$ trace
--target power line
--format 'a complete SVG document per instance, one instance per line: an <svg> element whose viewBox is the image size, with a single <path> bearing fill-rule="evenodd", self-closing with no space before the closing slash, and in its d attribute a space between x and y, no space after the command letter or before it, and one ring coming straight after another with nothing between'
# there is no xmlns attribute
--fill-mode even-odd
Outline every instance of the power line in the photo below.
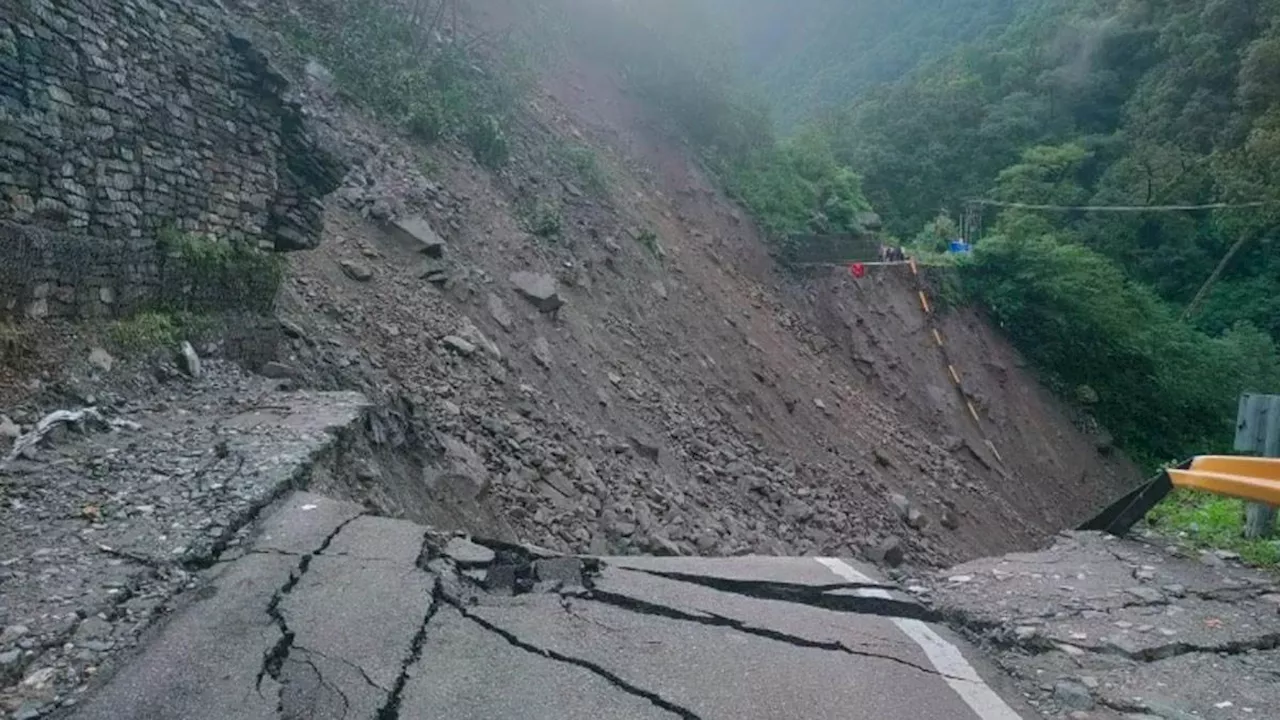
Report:
<svg viewBox="0 0 1280 720"><path fill-rule="evenodd" d="M983 199L970 200L969 204L1029 210L1103 212L1154 212L1257 208L1276 204L1280 201L1257 201L1242 203L1217 203L1194 205L1128 206L1080 206L1046 205L1018 203Z"/></svg>

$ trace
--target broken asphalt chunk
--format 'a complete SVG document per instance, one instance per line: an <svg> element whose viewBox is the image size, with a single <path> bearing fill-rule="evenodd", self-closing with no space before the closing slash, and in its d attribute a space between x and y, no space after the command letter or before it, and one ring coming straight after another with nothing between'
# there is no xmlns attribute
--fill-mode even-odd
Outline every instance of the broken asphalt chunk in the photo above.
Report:
<svg viewBox="0 0 1280 720"><path fill-rule="evenodd" d="M443 554L453 560L459 567L466 568L482 567L493 563L496 558L496 553L489 548L462 537L456 537L449 540L444 549Z"/></svg>
<svg viewBox="0 0 1280 720"><path fill-rule="evenodd" d="M561 558L542 559L536 560L533 564L535 577L539 583L551 583L563 588L583 587L583 566L581 561L574 557L559 557Z"/></svg>

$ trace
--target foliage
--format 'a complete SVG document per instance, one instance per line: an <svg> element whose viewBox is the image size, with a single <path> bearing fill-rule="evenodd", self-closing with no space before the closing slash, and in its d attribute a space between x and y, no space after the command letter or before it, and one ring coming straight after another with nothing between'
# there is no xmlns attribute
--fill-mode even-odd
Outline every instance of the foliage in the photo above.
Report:
<svg viewBox="0 0 1280 720"><path fill-rule="evenodd" d="M987 237L961 266L968 290L988 307L993 317L1057 389L1065 393L1087 384L1099 397L1092 409L1122 445L1142 461L1149 463L1163 457L1182 457L1216 451L1230 438L1238 392L1280 386L1280 362L1274 342L1264 333L1244 322L1219 336L1211 336L1184 323L1149 289L1126 278L1119 266L1099 253L1050 235L1029 236L1016 234Z"/></svg>
<svg viewBox="0 0 1280 720"><path fill-rule="evenodd" d="M108 326L107 333L109 339L121 350L137 352L143 352L161 348L175 348L182 340L181 324L175 316L169 313L151 312L143 312L115 322Z"/></svg>
<svg viewBox="0 0 1280 720"><path fill-rule="evenodd" d="M495 171L506 163L510 154L509 143L498 118L490 113L473 119L465 135L465 140L475 159L480 165Z"/></svg>
<svg viewBox="0 0 1280 720"><path fill-rule="evenodd" d="M29 353L30 349L30 339L28 331L20 325L8 321L0 320L0 362L7 364L17 363L18 359Z"/></svg>
<svg viewBox="0 0 1280 720"><path fill-rule="evenodd" d="M650 229L643 229L637 236L637 242L655 257L661 257L661 247L659 239L656 233Z"/></svg>
<svg viewBox="0 0 1280 720"><path fill-rule="evenodd" d="M811 132L740 157L719 158L716 164L730 194L747 207L771 236L781 239L792 233L840 234L861 232L859 216L871 209L861 191L861 178L851 170L837 162L824 136Z"/></svg>
<svg viewBox="0 0 1280 720"><path fill-rule="evenodd" d="M1019 3L1014 0L899 0L884 2L837 0L702 0L710 11L733 20L730 29L739 40L739 56L745 72L756 81L770 99L779 122L790 130L825 109L842 105L880 83L896 81L914 68L1010 22Z"/></svg>
<svg viewBox="0 0 1280 720"><path fill-rule="evenodd" d="M448 137L461 137L484 167L495 168L505 164L510 151L503 128L530 80L516 53L482 59L442 28L410 21L401 7L383 0L326 0L306 5L306 9L282 19L284 34L300 52L319 58L332 73L337 86L381 116L400 125L414 137L429 144ZM483 66L496 65L491 71Z"/></svg>
<svg viewBox="0 0 1280 720"><path fill-rule="evenodd" d="M560 161L570 168L587 191L597 195L607 194L609 183L608 177L596 154L591 148L584 145L571 144L560 147L558 153Z"/></svg>
<svg viewBox="0 0 1280 720"><path fill-rule="evenodd" d="M562 213L561 208L557 203L540 198L534 198L520 204L518 210L521 223L525 230L534 236L544 239L555 239L560 237L563 229Z"/></svg>
<svg viewBox="0 0 1280 720"><path fill-rule="evenodd" d="M1248 563L1261 566L1274 566L1280 564L1280 541L1266 539L1248 540L1243 538L1244 506L1243 501L1192 491L1179 491L1151 511L1147 517L1148 522L1163 533L1186 540L1194 547L1222 548L1236 552Z"/></svg>
<svg viewBox="0 0 1280 720"><path fill-rule="evenodd" d="M765 104L746 93L732 66L734 52L722 23L726 15L710 13L706 3L671 0L623 0L611 4L584 0L562 0L573 8L574 25L582 47L602 60L623 68L630 88L656 109L655 115L673 121L674 130L689 141L732 196L739 200L784 252L788 235L861 232L857 218L871 207L862 193L860 176L838 161L825 135L816 132L799 135L784 142L777 138Z"/></svg>
<svg viewBox="0 0 1280 720"><path fill-rule="evenodd" d="M205 312L235 309L253 312L268 312L273 308L276 296L284 278L285 262L280 254L262 250L247 242L226 241L167 228L160 232L158 239L160 282L159 306L168 312Z"/></svg>
<svg viewBox="0 0 1280 720"><path fill-rule="evenodd" d="M832 3L810 0L797 12L794 3L762 2L742 14L752 44L743 63L761 77L776 112L807 121L800 134L823 134L836 162L861 173L866 198L885 219L889 232L909 237L922 253L941 251L959 213L973 197L1032 205L1174 205L1271 201L1272 205L1220 211L1105 213L1008 209L983 212L986 232L974 256L958 263L966 293L982 300L1049 381L1066 395L1088 386L1099 396L1093 410L1126 448L1145 462L1212 451L1229 440L1237 392L1280 392L1275 343L1280 331L1280 71L1280 4L1270 0L1170 0L1156 4L1129 0L959 0L954 3ZM1237 242L1241 248L1187 322L1182 315L1220 261Z"/></svg>
<svg viewBox="0 0 1280 720"><path fill-rule="evenodd" d="M904 234L935 217L940 207L958 210L968 198L989 197L1011 202L1068 205L1149 205L1280 200L1280 20L1280 4L1264 0L1174 0L1156 4L1117 0L1034 0L1005 13L1008 3L988 0L975 12L990 21L984 30L905 73L894 83L846 95L847 106L813 119L831 137L838 159L863 173L868 198L886 218L892 231ZM1202 329L1218 333L1245 319L1280 338L1280 258L1275 240L1280 214L1279 205L1233 211L1106 214L1071 212L1022 214L1016 219L1102 253L1170 303L1187 306L1229 248L1242 238L1247 241L1194 319ZM831 8L820 24L831 25L841 13ZM976 11L956 6L958 16Z"/></svg>
<svg viewBox="0 0 1280 720"><path fill-rule="evenodd" d="M124 352L145 353L160 349L172 351L184 340L194 341L197 337L212 332L220 321L214 316L183 312L144 311L113 322L107 327L106 336L117 349Z"/></svg>

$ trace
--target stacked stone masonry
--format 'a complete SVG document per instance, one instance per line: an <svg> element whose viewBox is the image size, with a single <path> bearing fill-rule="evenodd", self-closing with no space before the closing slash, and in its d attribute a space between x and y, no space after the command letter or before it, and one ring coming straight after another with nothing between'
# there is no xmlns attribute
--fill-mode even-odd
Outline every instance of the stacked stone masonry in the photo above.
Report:
<svg viewBox="0 0 1280 720"><path fill-rule="evenodd" d="M337 186L341 171L306 133L299 107L287 99L287 82L243 36L237 34L221 6L209 0L0 0L0 315L115 315L143 306L155 293L157 281L157 238L170 231L196 233L227 242L245 242L280 251L311 248L319 241L323 207L319 201Z"/></svg>

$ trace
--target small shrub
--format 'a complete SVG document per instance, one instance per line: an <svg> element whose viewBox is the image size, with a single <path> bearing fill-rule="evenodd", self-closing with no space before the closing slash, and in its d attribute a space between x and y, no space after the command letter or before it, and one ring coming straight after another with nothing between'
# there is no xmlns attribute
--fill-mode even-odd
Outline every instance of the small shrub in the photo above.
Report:
<svg viewBox="0 0 1280 720"><path fill-rule="evenodd" d="M448 128L448 119L438 102L422 101L412 105L405 123L408 132L416 139L424 143L433 144L443 137Z"/></svg>
<svg viewBox="0 0 1280 720"><path fill-rule="evenodd" d="M655 257L661 257L661 248L657 234L650 229L644 229L637 235L637 242Z"/></svg>
<svg viewBox="0 0 1280 720"><path fill-rule="evenodd" d="M526 231L538 237L545 239L552 239L557 238L563 233L561 208L557 204L539 199L525 205L520 211L522 223Z"/></svg>
<svg viewBox="0 0 1280 720"><path fill-rule="evenodd" d="M564 146L560 152L561 160L569 166L585 189L600 196L608 191L608 178L595 153L591 148L583 145Z"/></svg>
<svg viewBox="0 0 1280 720"><path fill-rule="evenodd" d="M523 56L508 45L499 55L481 57L464 42L429 31L429 24L408 23L402 7L382 0L318 0L299 13L283 16L278 22L283 35L300 53L317 58L332 72L336 86L380 117L399 124L413 137L427 144L447 138L458 138L467 144L480 164L493 170L506 164L510 149L502 126L530 85L530 71ZM441 7L433 0L431 7Z"/></svg>
<svg viewBox="0 0 1280 720"><path fill-rule="evenodd" d="M110 325L107 332L108 338L122 350L133 352L144 352L164 347L171 348L177 345L181 339L181 325L173 315L159 312L143 312L128 318L117 321Z"/></svg>
<svg viewBox="0 0 1280 720"><path fill-rule="evenodd" d="M126 353L146 353L160 349L174 350L183 340L194 342L216 332L225 330L229 321L216 316L184 312L170 312L150 309L113 322L107 328L107 339L119 350Z"/></svg>
<svg viewBox="0 0 1280 720"><path fill-rule="evenodd" d="M484 115L474 119L468 129L465 140L477 162L485 168L495 170L506 164L510 154L510 147L506 136L497 117L490 115Z"/></svg>
<svg viewBox="0 0 1280 720"><path fill-rule="evenodd" d="M1148 513L1148 522L1159 530L1199 548L1225 549L1238 553L1242 559L1254 565L1273 566L1280 564L1280 541L1264 539L1247 540L1243 537L1244 517L1244 502L1191 491L1178 491Z"/></svg>
<svg viewBox="0 0 1280 720"><path fill-rule="evenodd" d="M30 351L30 342L27 331L20 326L9 322L0 321L0 362L11 365Z"/></svg>
<svg viewBox="0 0 1280 720"><path fill-rule="evenodd" d="M162 308L176 312L203 312L233 310L265 312L271 309L284 278L285 262L279 254L262 250L248 243L223 241L216 238L180 232L170 228L161 231L158 238L161 282L159 303Z"/></svg>
<svg viewBox="0 0 1280 720"><path fill-rule="evenodd" d="M954 265L941 265L930 267L918 267L923 275L936 311L944 311L969 305L971 299L966 292L961 276Z"/></svg>

